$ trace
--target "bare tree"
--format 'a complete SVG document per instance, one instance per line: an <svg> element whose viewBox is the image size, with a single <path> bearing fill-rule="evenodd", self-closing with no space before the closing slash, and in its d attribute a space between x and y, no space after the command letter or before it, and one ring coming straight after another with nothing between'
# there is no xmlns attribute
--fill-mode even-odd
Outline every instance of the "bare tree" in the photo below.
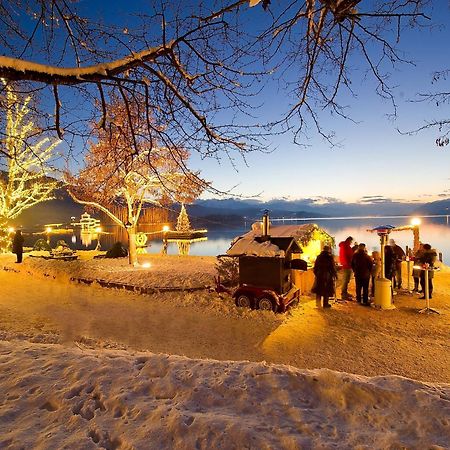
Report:
<svg viewBox="0 0 450 450"><path fill-rule="evenodd" d="M98 23L95 8L83 15L78 4L69 0L4 0L0 6L3 21L0 25L0 75L10 80L28 82L27 88L49 87L54 100L55 110L51 118L55 130L67 140L88 133L83 125L93 112L90 107L83 109L82 105L95 105L99 128L108 126L107 101L112 92L120 95L128 106L132 103L143 104L152 120L148 122L148 136L157 136L162 146L187 148L205 157L236 156L263 147L265 132L293 130L297 140L307 124L312 124L327 139L330 135L322 129L319 111L327 108L342 116L347 116L338 99L342 87L351 93L352 71L349 64L350 58L359 58L378 83L378 93L393 100L386 76L389 66L404 61L397 47L402 27L416 25L418 19L425 18L422 0L395 0L365 3L357 0L321 0L263 1L256 8L249 8L249 0L161 2L159 8L139 12L139 17L129 26ZM255 107L255 98L265 77L284 79L287 99L293 98L284 117L276 118L268 129L252 117ZM73 108L76 99L79 107Z"/></svg>
<svg viewBox="0 0 450 450"><path fill-rule="evenodd" d="M437 130L438 134L435 141L437 147L444 147L450 144L450 118L440 118L438 119L427 119L424 124L417 128L408 131L400 130L398 131L402 134L406 134L410 135L418 133L425 130L432 129ZM447 89L438 88L433 91L420 93L415 101L419 103L431 103L438 107L444 106L450 104L450 91ZM433 86L437 86L444 82L445 84L450 76L450 69L433 73L431 85Z"/></svg>

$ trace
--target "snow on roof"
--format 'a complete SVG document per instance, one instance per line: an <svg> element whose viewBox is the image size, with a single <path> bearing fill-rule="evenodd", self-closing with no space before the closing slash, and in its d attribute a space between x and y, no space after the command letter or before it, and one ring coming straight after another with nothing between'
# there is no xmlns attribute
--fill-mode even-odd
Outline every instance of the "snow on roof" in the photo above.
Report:
<svg viewBox="0 0 450 450"><path fill-rule="evenodd" d="M270 226L269 231L270 236L275 237L293 237L302 241L307 242L311 239L311 235L312 235L314 231L319 230L319 228L316 224L310 223L299 225L286 225ZM260 229L258 230L253 230L246 233L243 237L253 237L262 235ZM257 223L253 225L257 225Z"/></svg>
<svg viewBox="0 0 450 450"><path fill-rule="evenodd" d="M269 240L262 242L255 240L253 236L243 236L245 237L240 237L232 243L231 247L227 251L227 255L232 256L239 256L244 255L248 256L269 257L279 257L281 258L285 256L285 251L280 249L280 248Z"/></svg>

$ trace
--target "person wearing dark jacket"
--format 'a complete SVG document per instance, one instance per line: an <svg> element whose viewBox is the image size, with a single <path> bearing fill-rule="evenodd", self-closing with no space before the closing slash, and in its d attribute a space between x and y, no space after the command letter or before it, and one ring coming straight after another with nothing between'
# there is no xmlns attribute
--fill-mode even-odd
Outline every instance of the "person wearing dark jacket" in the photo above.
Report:
<svg viewBox="0 0 450 450"><path fill-rule="evenodd" d="M395 271L395 255L393 250L391 246L387 245L384 247L385 259L385 278L386 278L391 281L394 275Z"/></svg>
<svg viewBox="0 0 450 450"><path fill-rule="evenodd" d="M22 235L21 230L17 230L13 239L12 246L12 252L16 254L17 258L17 259L16 263L20 263L22 262L23 250L24 237Z"/></svg>
<svg viewBox="0 0 450 450"><path fill-rule="evenodd" d="M423 252L420 259L420 262L423 268L428 268L428 298L432 299L433 287L433 282L434 272L433 270L437 257L436 251L428 244L423 244ZM425 270L421 270L420 280L422 291L424 295L419 298L424 299L426 298L425 285Z"/></svg>
<svg viewBox="0 0 450 450"><path fill-rule="evenodd" d="M402 262L405 258L405 253L401 247L395 243L395 239L390 239L389 244L393 251L395 260L395 270L393 276L393 287L401 290L402 284Z"/></svg>
<svg viewBox="0 0 450 450"><path fill-rule="evenodd" d="M348 285L350 281L352 272L351 263L353 255L352 245L353 239L350 235L346 240L339 243L339 261L342 267L342 275L341 298L344 300L351 299L351 296L348 292Z"/></svg>
<svg viewBox="0 0 450 450"><path fill-rule="evenodd" d="M357 250L353 256L352 261L352 268L354 273L356 286L356 296L357 302L367 306L369 305L369 284L373 263L372 259L367 253L365 244L360 243Z"/></svg>
<svg viewBox="0 0 450 450"><path fill-rule="evenodd" d="M414 264L412 272L412 274L414 282L414 287L413 292L418 292L422 293L422 290L419 291L419 284L421 272L420 266L421 262L421 259L424 251L422 242L416 252L414 254L413 258Z"/></svg>
<svg viewBox="0 0 450 450"><path fill-rule="evenodd" d="M315 276L315 280L312 292L316 294L316 300L319 305L321 301L321 297L323 297L323 307L325 308L332 307L329 303L329 298L335 296L335 281L337 277L337 273L334 259L329 246L324 246L323 250L316 259L313 271Z"/></svg>

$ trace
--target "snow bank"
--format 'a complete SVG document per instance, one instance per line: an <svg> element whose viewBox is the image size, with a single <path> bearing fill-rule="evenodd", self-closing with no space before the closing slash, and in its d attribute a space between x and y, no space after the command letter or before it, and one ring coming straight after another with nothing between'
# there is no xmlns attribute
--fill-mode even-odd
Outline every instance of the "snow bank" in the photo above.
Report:
<svg viewBox="0 0 450 450"><path fill-rule="evenodd" d="M395 376L369 378L322 369L309 371L262 363L226 362L144 353L133 355L118 351L101 351L17 342L0 342L0 389L3 394L0 405L0 448L83 448L134 449L153 448L201 449L222 448L288 449L309 448L321 449L340 448L380 449L395 448L422 449L428 448L439 449L447 448L450 441L450 385L426 384Z"/></svg>
<svg viewBox="0 0 450 450"><path fill-rule="evenodd" d="M87 257L83 252L79 252L80 259L72 261L51 260L38 257L25 256L23 264L19 265L14 264L14 257L10 255L0 255L0 265L12 270L26 272L33 275L42 276L63 280L68 280L72 278L97 279L142 287L181 288L200 288L214 285L215 268L214 264L216 259L212 257L161 255L139 255L140 264L149 263L150 267L134 267L128 264L128 258L108 259L93 259L93 255L90 251Z"/></svg>

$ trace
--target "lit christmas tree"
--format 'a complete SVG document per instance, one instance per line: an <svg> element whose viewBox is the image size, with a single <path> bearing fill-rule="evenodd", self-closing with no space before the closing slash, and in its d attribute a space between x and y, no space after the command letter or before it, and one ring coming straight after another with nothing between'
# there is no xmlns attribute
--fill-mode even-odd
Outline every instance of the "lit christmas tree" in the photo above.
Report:
<svg viewBox="0 0 450 450"><path fill-rule="evenodd" d="M58 187L58 182L47 178L48 162L54 155L53 151L60 141L50 142L50 138L45 138L38 141L34 140L31 136L36 134L37 129L32 121L25 121L30 111L28 107L31 97L21 100L14 91L12 86L3 79L1 81L5 87L7 106L5 113L6 119L6 129L5 138L0 144L0 163L4 170L0 175L0 251L7 251L10 243L10 221L19 216L24 210L41 202L52 199L54 190Z"/></svg>
<svg viewBox="0 0 450 450"><path fill-rule="evenodd" d="M181 209L181 210L177 219L176 230L180 232L187 232L191 230L191 227L189 218L185 207L183 203Z"/></svg>

